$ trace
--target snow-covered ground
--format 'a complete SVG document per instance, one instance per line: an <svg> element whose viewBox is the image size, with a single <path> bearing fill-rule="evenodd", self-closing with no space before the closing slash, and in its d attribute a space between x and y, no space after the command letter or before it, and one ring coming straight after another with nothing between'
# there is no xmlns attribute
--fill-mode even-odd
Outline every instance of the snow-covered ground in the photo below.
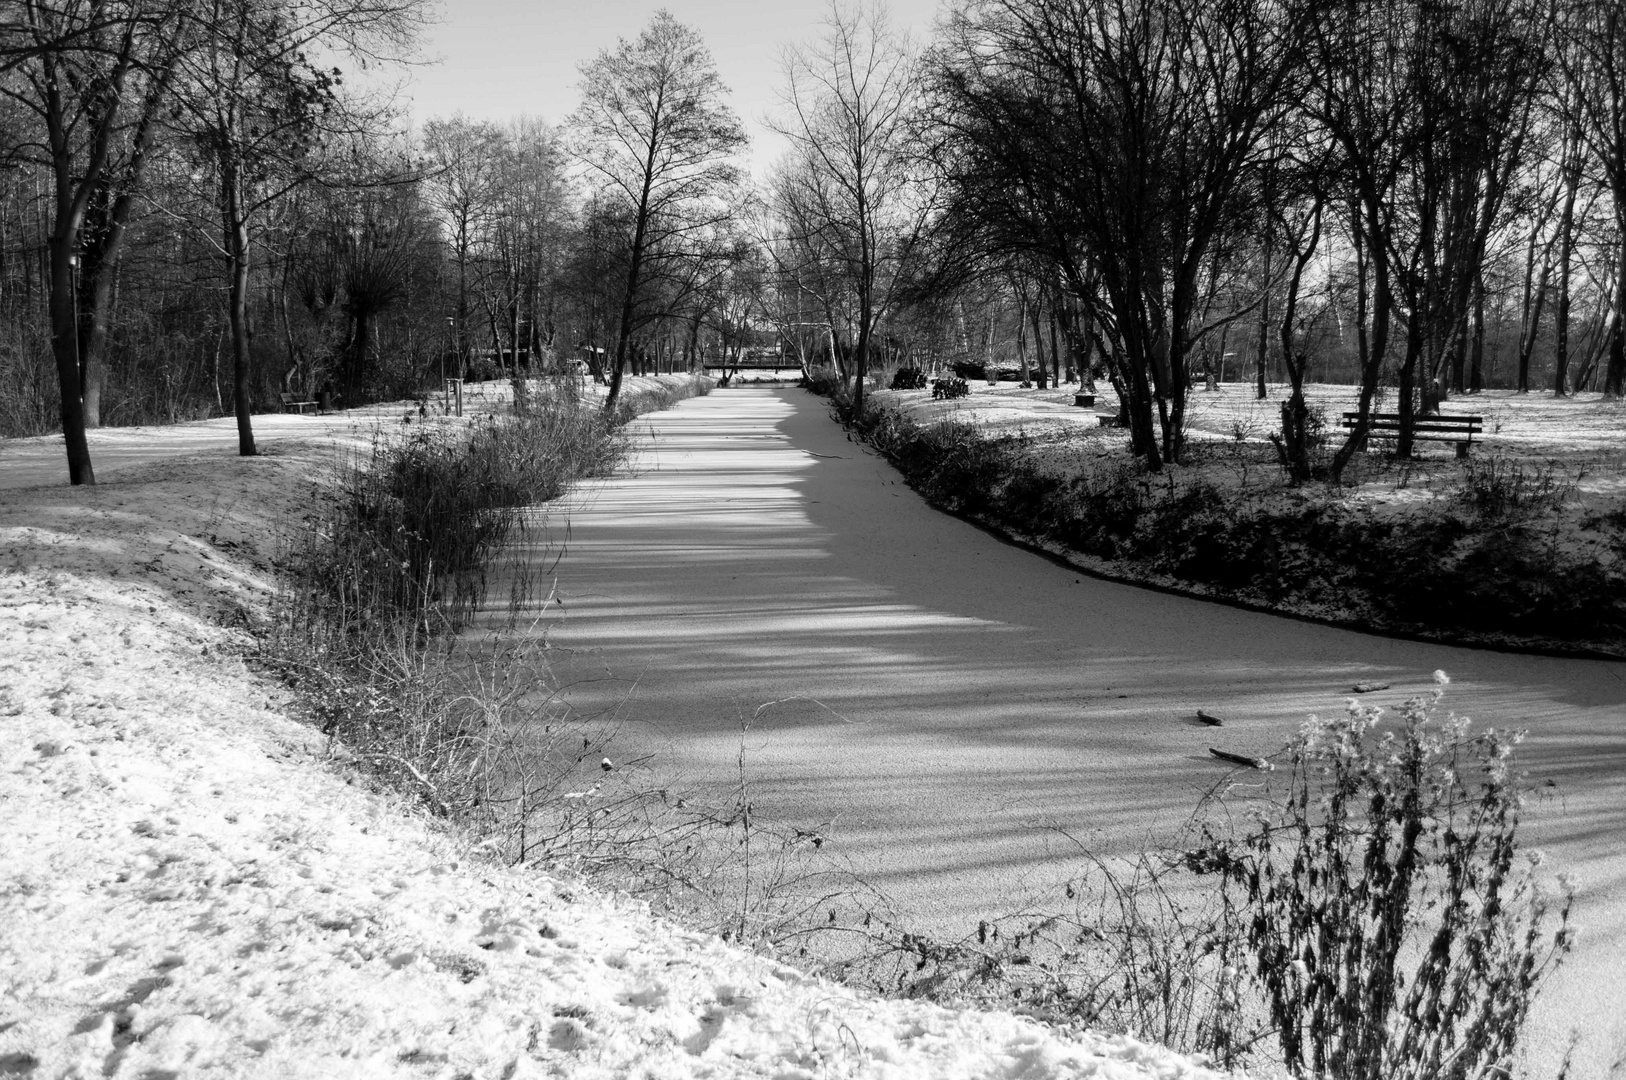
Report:
<svg viewBox="0 0 1626 1080"><path fill-rule="evenodd" d="M869 997L655 919L635 904L558 877L486 864L392 797L366 790L314 730L292 719L288 695L243 662L268 596L279 531L302 513L327 462L404 414L386 407L366 416L260 418L261 458L234 458L229 422L95 432L99 487L67 489L59 438L0 442L0 1076L53 1077L981 1077L1192 1077L1212 1075L1191 1061L1128 1037L1060 1033L1029 1019Z"/></svg>
<svg viewBox="0 0 1626 1080"><path fill-rule="evenodd" d="M1626 405L1593 391L1557 398L1545 390L1524 394L1507 390L1489 390L1450 398L1440 406L1445 415L1479 415L1484 421L1487 449L1516 452L1619 452L1626 435ZM1031 431L1034 419L1091 428L1097 425L1095 414L1113 414L1118 406L1116 395L1108 382L1098 382L1093 408L1075 406L1076 384L1041 391L1005 381L993 386L975 380L968 382L969 397L934 402L929 391L879 391L887 397L906 402L915 416L960 414L962 419L1005 431L1025 422ZM1266 432L1280 425L1280 403L1288 397L1289 386L1278 383L1267 384L1268 396L1260 401L1252 384L1228 382L1211 391L1199 386L1192 389L1188 399L1188 430L1191 437L1265 442ZM1357 388L1345 385L1314 383L1306 385L1306 400L1311 408L1322 408L1335 428L1343 411L1357 407ZM1393 394L1374 408L1393 408Z"/></svg>
<svg viewBox="0 0 1626 1080"><path fill-rule="evenodd" d="M1493 457L1552 468L1573 482L1582 497L1617 496L1626 490L1626 404L1592 391L1556 399L1551 393L1492 390L1452 398L1441 405L1443 415L1481 416L1484 430L1474 453L1479 459ZM1026 433L1050 442L1071 441L1075 448L1092 435L1104 437L1089 444L1097 450L1128 443L1121 433L1100 431L1097 416L1117 414L1118 398L1108 382L1098 382L1093 408L1074 405L1077 385L1039 391L1008 382L992 386L972 380L968 397L946 401L932 399L930 391L879 391L874 398L921 420L952 418L996 434ZM1186 434L1192 445L1244 445L1269 450L1269 433L1280 430L1280 409L1291 388L1284 384L1268 384L1269 397L1258 399L1251 384L1226 382L1213 391L1197 387L1189 395ZM1332 384L1307 384L1305 397L1310 408L1322 410L1334 446L1342 441L1341 413L1357 408L1357 388ZM1456 475L1453 445L1448 442L1418 444L1418 457L1406 471L1412 485L1432 473ZM1390 491L1394 486L1391 472L1379 469L1366 485ZM1392 393L1380 408L1394 408Z"/></svg>

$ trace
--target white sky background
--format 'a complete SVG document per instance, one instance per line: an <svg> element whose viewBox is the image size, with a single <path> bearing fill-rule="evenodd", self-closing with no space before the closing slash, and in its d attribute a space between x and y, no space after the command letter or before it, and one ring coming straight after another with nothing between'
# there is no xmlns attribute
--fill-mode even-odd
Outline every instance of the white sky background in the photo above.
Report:
<svg viewBox="0 0 1626 1080"><path fill-rule="evenodd" d="M782 76L781 51L785 45L819 37L829 0L581 0L441 0L440 21L425 33L420 55L427 63L410 70L405 89L414 123L460 111L471 118L503 122L526 114L558 125L577 107L578 65L615 46L618 38L634 39L661 7L701 33L730 92L729 102L751 133L750 164L759 177L783 149L761 120L777 109ZM940 0L887 0L893 23L922 42L928 37Z"/></svg>

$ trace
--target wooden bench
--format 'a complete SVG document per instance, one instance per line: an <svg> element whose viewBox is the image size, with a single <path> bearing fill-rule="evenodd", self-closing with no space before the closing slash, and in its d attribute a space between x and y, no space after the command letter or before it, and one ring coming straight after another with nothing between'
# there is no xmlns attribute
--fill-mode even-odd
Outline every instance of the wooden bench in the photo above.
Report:
<svg viewBox="0 0 1626 1080"><path fill-rule="evenodd" d="M316 410L317 402L313 400L300 400L294 393L284 391L279 395L284 411L291 411L303 414L307 409Z"/></svg>
<svg viewBox="0 0 1626 1080"><path fill-rule="evenodd" d="M1414 440L1452 442L1456 444L1457 458L1467 458L1474 436L1483 433L1483 417L1433 414L1417 414L1412 419L1412 436ZM1401 426L1400 413L1371 413L1368 417L1368 435L1398 436ZM1359 412L1345 412L1342 427L1352 430L1358 425Z"/></svg>

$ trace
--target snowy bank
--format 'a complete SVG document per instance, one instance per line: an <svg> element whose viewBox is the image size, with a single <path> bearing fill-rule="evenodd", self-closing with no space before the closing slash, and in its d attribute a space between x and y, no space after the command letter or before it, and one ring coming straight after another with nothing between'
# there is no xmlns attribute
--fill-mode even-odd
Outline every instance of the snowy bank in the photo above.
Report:
<svg viewBox="0 0 1626 1080"><path fill-rule="evenodd" d="M869 997L655 919L636 905L567 880L480 863L398 800L365 790L314 730L291 719L287 694L244 664L249 628L265 608L279 526L297 518L332 447L322 442L270 443L267 457L160 457L156 428L143 446L147 461L107 472L97 489L9 488L0 497L0 1076L527 1077L1193 1077L1213 1075L1186 1059L1127 1037L1066 1036L1026 1018Z"/></svg>

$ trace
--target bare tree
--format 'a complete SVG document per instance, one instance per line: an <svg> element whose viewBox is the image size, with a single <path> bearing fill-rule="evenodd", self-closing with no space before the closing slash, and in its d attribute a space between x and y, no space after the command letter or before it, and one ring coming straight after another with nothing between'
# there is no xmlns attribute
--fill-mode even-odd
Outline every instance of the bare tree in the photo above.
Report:
<svg viewBox="0 0 1626 1080"><path fill-rule="evenodd" d="M1570 118L1598 168L1612 203L1615 227L1613 284L1605 392L1618 397L1626 392L1626 12L1620 3L1565 0L1557 6L1563 70L1569 91L1566 95ZM1555 382L1556 391L1563 393L1562 373ZM1574 204L1566 186L1566 208Z"/></svg>
<svg viewBox="0 0 1626 1080"><path fill-rule="evenodd" d="M27 0L9 5L3 26L3 49L19 78L0 82L0 91L33 113L40 126L33 148L50 170L54 192L49 248L49 317L60 392L62 425L72 485L95 483L87 438L86 385L90 385L90 412L94 418L99 374L93 366L87 376L78 309L77 279L86 224L96 206L101 212L89 296L106 298L101 275L116 260L134 189L146 158L152 122L177 55L185 44L184 4L76 0ZM100 307L88 313L93 326L102 324Z"/></svg>
<svg viewBox="0 0 1626 1080"><path fill-rule="evenodd" d="M454 329L457 352L461 362L467 364L470 346L470 272L481 240L495 212L497 173L503 148L502 134L494 125L469 121L460 114L447 119L433 119L424 126L423 143L431 171L425 182L430 202L436 211L450 247L457 274L457 294Z"/></svg>
<svg viewBox="0 0 1626 1080"><path fill-rule="evenodd" d="M624 40L581 67L582 104L571 120L579 156L599 182L602 198L623 208L627 226L625 276L606 410L615 409L634 331L668 311L653 285L682 276L677 264L695 255L715 228L732 214L729 198L741 174L730 158L745 144L745 134L736 116L723 101L725 88L698 33L661 10L635 41Z"/></svg>
<svg viewBox="0 0 1626 1080"><path fill-rule="evenodd" d="M525 351L534 363L553 342L551 313L569 219L562 147L554 129L538 119L522 118L505 131L503 147L497 162L492 238L488 257L494 261L496 272L487 276L502 316L508 347L517 359Z"/></svg>
<svg viewBox="0 0 1626 1080"><path fill-rule="evenodd" d="M337 92L343 72L315 63L314 54L376 60L381 47L395 53L410 47L422 0L206 0L198 6L192 43L178 63L176 122L211 179L219 232L218 249L228 271L227 306L233 361L233 403L242 457L256 454L252 420L249 296L252 251L266 209L313 176L314 152L328 137L367 123L363 113L344 108Z"/></svg>
<svg viewBox="0 0 1626 1080"><path fill-rule="evenodd" d="M820 204L829 200L819 197L817 177L796 175L801 168L792 158L781 162L770 177L766 211L757 231L773 265L771 302L766 305L783 338L795 344L801 354L804 368L811 368L824 353L844 383L851 379L856 312L846 268L819 236Z"/></svg>
<svg viewBox="0 0 1626 1080"><path fill-rule="evenodd" d="M1505 224L1505 197L1521 164L1545 61L1544 23L1534 0L1343 0L1326 6L1315 23L1312 82L1305 106L1339 153L1338 193L1357 261L1357 329L1362 363L1356 426L1332 459L1331 472L1336 479L1366 440L1368 420L1397 319L1406 333L1399 368L1400 455L1411 454L1411 423L1421 395L1453 362L1453 378L1490 237Z"/></svg>
<svg viewBox="0 0 1626 1080"><path fill-rule="evenodd" d="M1197 325L1202 280L1217 242L1246 221L1257 187L1263 137L1294 104L1308 7L1300 3L1116 0L1084 5L1067 0L971 0L955 14L934 68L935 110L944 121L937 143L954 201L970 216L1005 222L1000 241L1050 259L1080 304L1091 303L1090 277L1097 274L1109 318L1096 323L1113 341L1109 355L1124 393L1133 445L1153 470L1182 452L1188 354L1206 329Z"/></svg>
<svg viewBox="0 0 1626 1080"><path fill-rule="evenodd" d="M896 301L903 269L916 249L927 206L912 166L917 158L910 143L912 114L918 95L915 55L909 38L893 29L881 0L831 0L820 39L785 51L784 115L774 126L792 143L791 160L781 172L780 185L798 186L808 243L823 250L839 268L854 299L855 335L851 368L854 412L862 412L864 383L875 329Z"/></svg>

